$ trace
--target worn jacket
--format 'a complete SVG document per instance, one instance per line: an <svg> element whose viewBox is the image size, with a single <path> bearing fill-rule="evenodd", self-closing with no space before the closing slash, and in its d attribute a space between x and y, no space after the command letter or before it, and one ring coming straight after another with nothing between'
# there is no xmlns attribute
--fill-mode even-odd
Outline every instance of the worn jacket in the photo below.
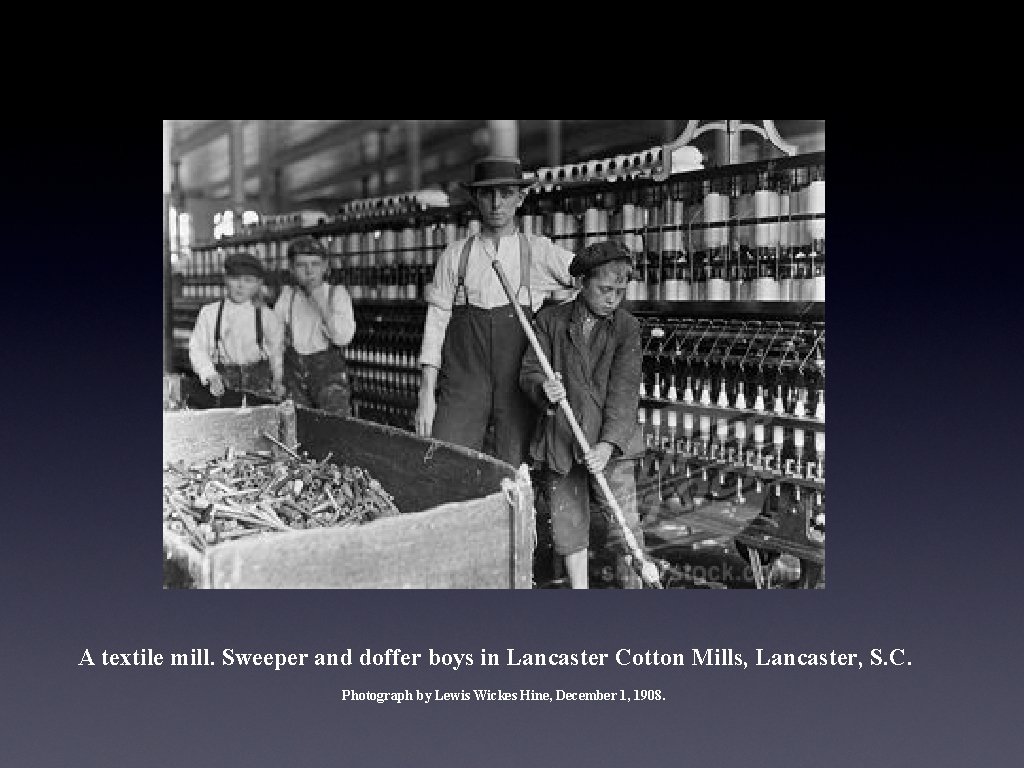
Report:
<svg viewBox="0 0 1024 768"><path fill-rule="evenodd" d="M587 311L579 295L574 301L543 309L538 315L534 325L538 339L554 371L561 374L569 404L590 446L604 440L614 446L613 457L630 458L642 453L642 438L637 420L641 366L640 325L636 318L620 307L608 319L598 319L589 339L584 341L582 323ZM582 462L583 456L561 407L552 408L541 386L546 378L532 345L525 353L520 374L520 387L541 411L531 444L531 455L559 474L567 474L573 463Z"/></svg>

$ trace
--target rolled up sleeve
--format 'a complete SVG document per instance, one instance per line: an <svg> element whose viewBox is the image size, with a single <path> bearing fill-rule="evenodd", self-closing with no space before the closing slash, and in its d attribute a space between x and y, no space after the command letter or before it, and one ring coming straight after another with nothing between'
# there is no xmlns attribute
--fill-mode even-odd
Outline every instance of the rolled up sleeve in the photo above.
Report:
<svg viewBox="0 0 1024 768"><path fill-rule="evenodd" d="M274 379L280 381L282 374L284 344L284 328L282 322L274 310L268 307L263 307L263 318L267 352L270 362Z"/></svg>
<svg viewBox="0 0 1024 768"><path fill-rule="evenodd" d="M214 318L210 308L216 305L208 305L200 309L196 322L189 340L189 359L193 370L205 386L213 375L217 372L212 361L214 338Z"/></svg>
<svg viewBox="0 0 1024 768"><path fill-rule="evenodd" d="M454 298L457 270L455 264L455 259L459 253L458 242L447 247L436 264L432 281L425 287L425 299L428 305L426 315L419 359L419 364L441 368L442 350L448 324L451 318L451 311Z"/></svg>
<svg viewBox="0 0 1024 768"><path fill-rule="evenodd" d="M442 309L430 303L427 310L419 359L419 365L430 365L439 369L442 361L442 349L447 327L451 317L451 311Z"/></svg>
<svg viewBox="0 0 1024 768"><path fill-rule="evenodd" d="M349 344L354 336L356 326L351 298L345 287L341 285L335 285L333 292L333 297L330 315L331 319L327 329L330 340L334 345L345 346Z"/></svg>
<svg viewBox="0 0 1024 768"><path fill-rule="evenodd" d="M542 268L537 276L542 283L536 287L548 291L574 289L574 280L569 271L569 267L575 256L572 252L554 243L548 238L538 238L543 245L540 249Z"/></svg>

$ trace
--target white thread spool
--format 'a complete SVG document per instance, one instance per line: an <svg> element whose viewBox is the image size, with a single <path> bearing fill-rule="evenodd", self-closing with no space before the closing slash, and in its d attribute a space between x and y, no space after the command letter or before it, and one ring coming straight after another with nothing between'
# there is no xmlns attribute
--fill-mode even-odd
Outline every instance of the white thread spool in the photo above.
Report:
<svg viewBox="0 0 1024 768"><path fill-rule="evenodd" d="M779 292L781 301L790 301L795 300L796 287L793 272L795 265L792 263L784 265L785 269L779 279Z"/></svg>
<svg viewBox="0 0 1024 768"><path fill-rule="evenodd" d="M728 301L730 293L728 285L726 281L719 277L712 277L707 280L707 300L712 301Z"/></svg>
<svg viewBox="0 0 1024 768"><path fill-rule="evenodd" d="M661 286L663 301L679 301L679 280L675 273L676 266L675 261L678 257L677 232L669 230L664 232L663 237L664 252L663 259L668 264L667 269L663 269L663 274Z"/></svg>
<svg viewBox="0 0 1024 768"><path fill-rule="evenodd" d="M358 252L360 249L360 233L356 232L350 232L346 234L344 241L344 251L348 258L349 263L354 264L358 262Z"/></svg>
<svg viewBox="0 0 1024 768"><path fill-rule="evenodd" d="M661 233L658 228L662 218L661 216L662 212L660 208L654 205L645 208L648 230L647 235L646 250L653 254L657 255L661 249Z"/></svg>
<svg viewBox="0 0 1024 768"><path fill-rule="evenodd" d="M793 443L795 448L800 449L804 448L804 430L799 428L795 428L793 432Z"/></svg>
<svg viewBox="0 0 1024 768"><path fill-rule="evenodd" d="M668 428L674 430L677 426L677 414L675 410L670 409L666 411L666 424Z"/></svg>
<svg viewBox="0 0 1024 768"><path fill-rule="evenodd" d="M710 438L711 418L707 415L701 415L699 418L699 428L702 439L706 440Z"/></svg>
<svg viewBox="0 0 1024 768"><path fill-rule="evenodd" d="M744 441L746 438L746 423L741 419L734 422L733 426L735 438L739 441Z"/></svg>
<svg viewBox="0 0 1024 768"><path fill-rule="evenodd" d="M676 281L675 291L677 301L687 301L691 299L691 291L690 274L686 266L685 256L689 252L686 240L686 232L684 228L686 221L686 208L683 200L672 200L670 221L672 225L679 227L673 234L676 251L677 267L675 271Z"/></svg>
<svg viewBox="0 0 1024 768"><path fill-rule="evenodd" d="M777 448L781 448L784 443L784 427L775 424L772 429L772 443Z"/></svg>
<svg viewBox="0 0 1024 768"><path fill-rule="evenodd" d="M450 246L458 239L458 227L456 223L450 221L443 224L443 231L444 241L443 245Z"/></svg>
<svg viewBox="0 0 1024 768"><path fill-rule="evenodd" d="M376 266L376 253L379 233L371 230L366 232L363 239L363 243L361 265L364 267L372 267Z"/></svg>
<svg viewBox="0 0 1024 768"><path fill-rule="evenodd" d="M815 180L806 189L806 213L825 214L825 180ZM807 222L809 239L825 239L825 219L814 219Z"/></svg>
<svg viewBox="0 0 1024 768"><path fill-rule="evenodd" d="M417 229L410 227L402 229L402 237L401 241L403 250L401 253L401 263L410 266L415 264L418 253L416 249L418 245L418 237L419 233Z"/></svg>
<svg viewBox="0 0 1024 768"><path fill-rule="evenodd" d="M819 456L825 452L825 433L822 431L816 431L814 434L814 450Z"/></svg>
<svg viewBox="0 0 1024 768"><path fill-rule="evenodd" d="M802 244L803 222L793 220L789 222L789 239L788 244L794 249ZM790 191L789 197L789 214L796 216L803 212L802 203L802 190L799 188L795 188Z"/></svg>
<svg viewBox="0 0 1024 768"><path fill-rule="evenodd" d="M756 444L763 445L765 441L765 425L761 422L756 422L754 425L754 441Z"/></svg>
<svg viewBox="0 0 1024 768"><path fill-rule="evenodd" d="M777 280L769 277L759 277L755 280L754 291L754 298L758 301L778 301L780 297L780 287Z"/></svg>
<svg viewBox="0 0 1024 768"><path fill-rule="evenodd" d="M711 406L711 400L709 384L707 380L705 380L702 387L700 399L700 404L704 406Z"/></svg>
<svg viewBox="0 0 1024 768"><path fill-rule="evenodd" d="M636 206L634 209L634 228L638 230L633 236L632 242L630 246L632 251L636 253L641 253L645 251L645 241L642 233L647 220L646 215L646 209L642 206Z"/></svg>
<svg viewBox="0 0 1024 768"><path fill-rule="evenodd" d="M692 413L686 410L683 414L683 429L685 435L690 436L693 434L694 424L694 417Z"/></svg>
<svg viewBox="0 0 1024 768"><path fill-rule="evenodd" d="M555 211L552 217L552 234L556 241L556 244L566 247L567 245L561 236L565 235L567 231L566 214L561 211Z"/></svg>
<svg viewBox="0 0 1024 768"><path fill-rule="evenodd" d="M727 439L728 435L728 421L724 418L719 418L716 423L716 436L720 442L724 443Z"/></svg>
<svg viewBox="0 0 1024 768"><path fill-rule="evenodd" d="M595 207L589 207L585 210L584 219L585 246L605 239L604 233L601 232L600 221L600 211Z"/></svg>
<svg viewBox="0 0 1024 768"><path fill-rule="evenodd" d="M774 190L760 189L755 191L753 196L754 216L759 219L777 217L779 213L780 202L778 193ZM755 225L754 240L754 247L771 247L777 245L779 240L779 224L775 223L759 223Z"/></svg>
<svg viewBox="0 0 1024 768"><path fill-rule="evenodd" d="M749 286L747 281L743 280L740 271L734 266L730 268L735 270L729 282L730 290L730 296L731 300L746 300L750 298L749 293Z"/></svg>
<svg viewBox="0 0 1024 768"><path fill-rule="evenodd" d="M621 212L621 228L625 230L629 230L635 227L635 206L628 203L622 205ZM633 240L633 236L631 232L625 231L619 235L620 241L632 250Z"/></svg>
<svg viewBox="0 0 1024 768"><path fill-rule="evenodd" d="M716 192L710 192L704 197L703 206L703 217L704 223L709 224L727 221L729 214L728 197ZM728 227L709 227L704 230L704 242L706 248L713 248L725 246L728 242Z"/></svg>
<svg viewBox="0 0 1024 768"><path fill-rule="evenodd" d="M566 215L566 234L569 236L564 246L570 250L575 251L583 246L582 237L580 231L580 221L575 215Z"/></svg>
<svg viewBox="0 0 1024 768"><path fill-rule="evenodd" d="M381 258L380 263L386 266L394 265L397 261L396 254L394 250L396 246L396 234L394 230L386 229L381 232L381 236L378 244Z"/></svg>
<svg viewBox="0 0 1024 768"><path fill-rule="evenodd" d="M634 280L630 282L634 287L634 301L645 301L656 297L649 296L648 285L645 274L639 269L639 265L634 262L635 269ZM634 210L634 227L641 231L645 225L647 212L643 206L636 206ZM644 236L638 233L633 236L631 251L635 254L643 254L645 250Z"/></svg>
<svg viewBox="0 0 1024 768"><path fill-rule="evenodd" d="M810 294L809 299L813 301L825 301L825 275L822 274L811 276L810 283Z"/></svg>
<svg viewBox="0 0 1024 768"><path fill-rule="evenodd" d="M752 193L745 193L740 195L736 199L736 210L732 212L735 220L747 220L754 217L754 198ZM737 240L740 247L750 247L752 241L754 237L754 225L744 224L735 227L735 240Z"/></svg>
<svg viewBox="0 0 1024 768"><path fill-rule="evenodd" d="M653 427L660 427L661 423L661 409L652 409L651 414L651 423Z"/></svg>

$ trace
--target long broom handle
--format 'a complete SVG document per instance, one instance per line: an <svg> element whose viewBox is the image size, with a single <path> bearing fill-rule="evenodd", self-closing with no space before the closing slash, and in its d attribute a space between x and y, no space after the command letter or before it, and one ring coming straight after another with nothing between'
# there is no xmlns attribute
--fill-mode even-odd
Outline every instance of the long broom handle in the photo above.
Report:
<svg viewBox="0 0 1024 768"><path fill-rule="evenodd" d="M632 554L642 566L641 574L646 581L653 586L661 587L656 568L644 555L630 529L603 473L593 473L623 533L624 538ZM501 264L495 258L492 265L530 343L536 354L546 376L554 381L556 377L529 321L526 317L514 295ZM566 398L558 402L582 450L586 453L590 451L590 446Z"/></svg>

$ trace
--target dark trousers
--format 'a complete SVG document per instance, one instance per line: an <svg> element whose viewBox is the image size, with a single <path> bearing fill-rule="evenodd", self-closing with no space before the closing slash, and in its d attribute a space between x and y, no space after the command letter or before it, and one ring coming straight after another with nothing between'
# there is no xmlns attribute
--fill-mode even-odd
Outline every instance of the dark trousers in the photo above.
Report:
<svg viewBox="0 0 1024 768"><path fill-rule="evenodd" d="M272 375L269 361L261 360L254 363L242 365L228 364L216 364L215 368L222 378L226 389L241 392L252 392L265 395L271 392Z"/></svg>
<svg viewBox="0 0 1024 768"><path fill-rule="evenodd" d="M284 381L288 394L297 404L320 409L333 413L346 416L351 415L351 391L344 356L341 348L333 346L324 351L303 356L289 347L284 354Z"/></svg>
<svg viewBox="0 0 1024 768"><path fill-rule="evenodd" d="M617 554L630 554L621 529L596 480L582 464L574 464L567 475L560 475L545 468L540 473L539 492L547 503L550 511L554 549L558 554L567 555L582 549L607 549ZM637 508L634 461L629 460L609 461L604 473L625 520L639 547L643 549L644 541Z"/></svg>
<svg viewBox="0 0 1024 768"><path fill-rule="evenodd" d="M493 456L515 466L528 461L530 439L537 412L518 386L519 371L527 340L512 307L507 305L489 310L471 306L455 306L446 332L442 353L442 364L438 378L437 407L432 432L434 438L482 451L489 424L494 426Z"/></svg>
<svg viewBox="0 0 1024 768"><path fill-rule="evenodd" d="M222 396L216 397L211 394L208 387L200 385L198 379L194 379L194 386L187 387L185 400L188 407L200 409L215 408L233 408L242 406L243 397L250 396L247 404L258 405L262 398L270 399L273 395L270 389L272 377L269 361L262 360L255 363L243 365L216 363L214 367L224 382L225 392Z"/></svg>

